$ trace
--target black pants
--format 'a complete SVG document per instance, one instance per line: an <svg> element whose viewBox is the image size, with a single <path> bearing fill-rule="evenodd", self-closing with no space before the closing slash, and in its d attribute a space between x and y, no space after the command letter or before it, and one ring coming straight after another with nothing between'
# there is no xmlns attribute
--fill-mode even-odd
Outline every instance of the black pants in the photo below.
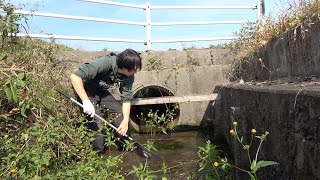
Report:
<svg viewBox="0 0 320 180"><path fill-rule="evenodd" d="M93 93L89 90L85 89L88 96L90 100L93 104L95 108L95 113L101 117L103 117L108 116L105 119L116 127L120 127L119 126L123 119L122 112L122 107L121 103L114 98L108 91L102 91L98 93ZM105 141L106 133L105 122L102 121L96 118L91 118L90 116L86 115L87 121L88 119L87 127L91 130L95 131L94 140L91 142L93 147L96 152L101 154L104 153L105 149ZM122 142L123 144L123 137L119 134L115 132L115 138L120 138L120 141L117 142L118 147L120 148ZM103 114L101 110L101 109L103 109ZM81 111L83 112L82 108ZM79 96L78 99L80 99Z"/></svg>

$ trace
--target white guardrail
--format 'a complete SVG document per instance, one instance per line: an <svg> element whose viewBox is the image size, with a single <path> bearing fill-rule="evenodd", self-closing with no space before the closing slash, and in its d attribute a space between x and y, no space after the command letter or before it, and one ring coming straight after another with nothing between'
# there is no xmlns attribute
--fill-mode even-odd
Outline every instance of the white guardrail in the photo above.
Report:
<svg viewBox="0 0 320 180"><path fill-rule="evenodd" d="M127 39L105 38L92 37L74 36L38 34L29 34L19 33L16 35L21 37L44 38L50 38L70 40L78 40L97 41L120 42L139 43L143 43L147 46L147 50L152 50L151 43L163 43L182 42L205 41L228 40L236 39L238 37L222 37L200 38L182 39L160 40L151 40L151 26L166 26L189 25L203 25L226 24L241 24L246 23L251 21L208 21L186 22L163 22L159 23L155 22L151 22L151 10L168 10L191 9L223 9L230 10L234 9L253 10L257 10L257 19L262 23L265 12L265 7L264 0L257 0L258 5L252 6L151 6L149 2L144 5L136 5L130 4L111 1L97 0L77 0L86 2L112 5L117 6L135 8L145 10L146 16L146 22L127 21L121 20L116 20L104 18L97 18L91 17L79 16L60 14L41 12L28 11L22 10L16 10L12 13L34 16L38 16L58 18L80 20L112 23L133 25L142 26L146 27L146 39L137 40L135 39ZM4 13L5 11L0 8L0 12Z"/></svg>

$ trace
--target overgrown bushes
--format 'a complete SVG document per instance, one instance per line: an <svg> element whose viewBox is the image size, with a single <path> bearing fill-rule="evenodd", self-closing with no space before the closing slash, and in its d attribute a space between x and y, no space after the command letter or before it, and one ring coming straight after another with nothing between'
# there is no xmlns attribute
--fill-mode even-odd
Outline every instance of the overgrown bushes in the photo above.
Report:
<svg viewBox="0 0 320 180"><path fill-rule="evenodd" d="M65 80L68 64L57 60L54 55L57 51L69 49L64 46L55 44L54 41L48 43L40 40L32 40L28 38L18 38L13 35L24 28L18 23L26 19L23 16L12 14L14 7L5 3L4 1L0 1L0 7L6 10L7 14L2 16L0 24L1 26L0 83L1 88L0 93L0 179L50 179L54 178L63 179L123 179L118 166L122 156L104 157L97 156L89 145L92 138L92 133L86 130L81 117L76 116L75 109L60 98L55 89L61 87L68 87Z"/></svg>
<svg viewBox="0 0 320 180"><path fill-rule="evenodd" d="M231 81L238 80L242 77L240 76L245 76L251 71L256 71L255 66L261 67L262 69L267 68L261 59L259 59L258 55L266 44L270 41L278 37L282 34L291 30L300 27L302 32L307 32L309 27L315 20L319 21L320 9L320 0L293 0L288 3L289 7L281 11L277 18L274 18L270 16L265 17L263 21L258 22L254 23L250 23L243 26L239 31L234 33L240 38L226 45L228 47L234 48L236 53L235 62L229 77ZM244 73L244 69L248 71ZM266 70L271 73L269 69Z"/></svg>

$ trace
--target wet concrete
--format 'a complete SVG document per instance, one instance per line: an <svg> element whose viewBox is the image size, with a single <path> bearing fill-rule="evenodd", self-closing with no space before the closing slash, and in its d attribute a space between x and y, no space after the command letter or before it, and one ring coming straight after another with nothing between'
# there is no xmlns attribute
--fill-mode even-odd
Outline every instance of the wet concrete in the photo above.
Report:
<svg viewBox="0 0 320 180"><path fill-rule="evenodd" d="M146 158L143 158L134 152L121 152L114 150L108 152L112 155L123 155L123 161L120 165L123 170L123 174L126 176L125 179L138 179L135 174L129 176L128 173L133 169L132 166L138 167L140 163L144 165L146 164L149 170L157 171L157 179L160 179L164 176L170 179L203 179L204 175L198 172L199 167L198 160L199 160L197 152L198 152L200 146L205 146L208 136L198 131L190 131L186 132L178 132L166 134L153 135L147 134L136 135L132 136L134 140L142 144L146 144L148 140L154 142L154 146L159 150L154 152L162 159L154 158L146 161ZM163 162L167 167L168 172L164 175L162 171Z"/></svg>

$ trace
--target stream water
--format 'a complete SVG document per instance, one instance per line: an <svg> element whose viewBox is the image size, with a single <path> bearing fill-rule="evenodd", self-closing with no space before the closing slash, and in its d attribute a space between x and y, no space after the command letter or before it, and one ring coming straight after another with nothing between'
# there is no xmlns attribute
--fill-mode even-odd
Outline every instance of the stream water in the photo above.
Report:
<svg viewBox="0 0 320 180"><path fill-rule="evenodd" d="M165 162L168 171L165 176L169 179L204 179L203 174L198 172L199 166L198 162L199 158L197 153L200 146L204 147L209 137L198 131L190 131L186 132L176 132L167 134L152 135L148 134L136 135L131 137L138 142L144 144L149 140L153 141L155 147L159 150L155 153L162 158L157 160L156 158L146 161L146 158L142 158L134 152L128 152L122 153L123 157L123 161L120 166L123 168L124 174L128 174L132 169L133 164L134 166L138 167L141 162L142 165L146 165L149 170L157 171L157 179L161 179L163 175L164 177L162 170L163 162ZM135 174L129 175L124 179L138 179ZM115 151L109 152L113 155L117 154L121 154L121 152Z"/></svg>

